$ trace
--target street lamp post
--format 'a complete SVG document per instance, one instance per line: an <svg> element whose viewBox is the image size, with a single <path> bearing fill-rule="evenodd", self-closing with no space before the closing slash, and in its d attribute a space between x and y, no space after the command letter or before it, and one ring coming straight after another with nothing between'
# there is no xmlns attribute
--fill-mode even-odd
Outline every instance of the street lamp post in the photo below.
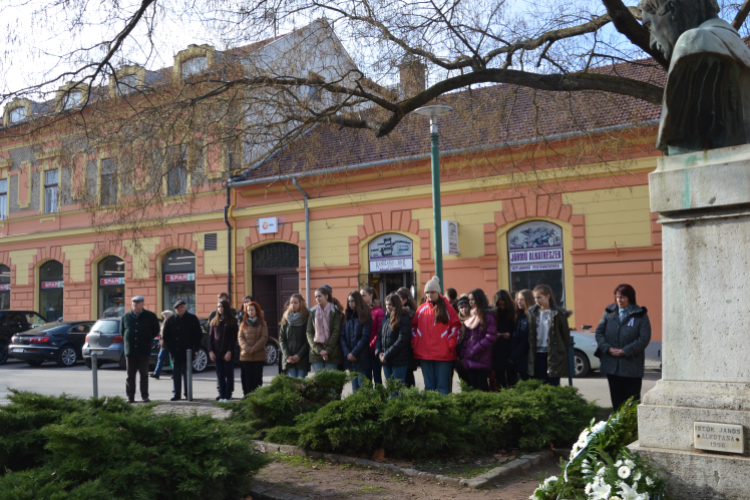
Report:
<svg viewBox="0 0 750 500"><path fill-rule="evenodd" d="M441 210L440 187L439 148L439 138L437 122L437 117L451 113L453 110L451 107L442 105L431 105L422 107L414 111L414 114L430 118L431 159L432 186L434 237L434 247L435 275L439 278L441 292L444 286L442 257L443 255L442 246L442 223Z"/></svg>

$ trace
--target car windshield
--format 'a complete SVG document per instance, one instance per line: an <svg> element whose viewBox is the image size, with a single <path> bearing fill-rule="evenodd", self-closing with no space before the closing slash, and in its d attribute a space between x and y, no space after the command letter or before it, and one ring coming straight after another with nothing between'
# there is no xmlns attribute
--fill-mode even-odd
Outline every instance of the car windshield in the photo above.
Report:
<svg viewBox="0 0 750 500"><path fill-rule="evenodd" d="M101 333L119 333L119 321L103 320L98 320L94 325L91 331Z"/></svg>

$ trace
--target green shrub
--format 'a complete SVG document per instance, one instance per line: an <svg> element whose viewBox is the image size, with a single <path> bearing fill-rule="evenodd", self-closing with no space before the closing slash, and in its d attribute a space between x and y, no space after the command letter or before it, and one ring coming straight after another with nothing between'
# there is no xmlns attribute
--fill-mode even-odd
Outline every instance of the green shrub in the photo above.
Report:
<svg viewBox="0 0 750 500"><path fill-rule="evenodd" d="M39 430L45 447L36 450L42 457L40 466L17 472L9 472L0 478L0 500L43 499L102 499L106 498L151 499L236 499L247 495L252 475L267 462L267 458L254 452L246 435L247 425L240 423L232 425L204 416L153 415L146 406L134 407L117 398L105 402L123 411L102 411L94 409L102 400L84 401L93 405L76 407L81 401L73 402L67 414ZM0 411L13 413L27 401L21 398ZM49 398L53 407L56 398Z"/></svg>

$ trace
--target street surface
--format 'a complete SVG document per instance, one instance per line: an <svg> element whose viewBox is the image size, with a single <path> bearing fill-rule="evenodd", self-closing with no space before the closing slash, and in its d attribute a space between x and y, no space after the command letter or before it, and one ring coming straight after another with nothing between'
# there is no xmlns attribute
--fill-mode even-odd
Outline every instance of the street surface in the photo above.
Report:
<svg viewBox="0 0 750 500"><path fill-rule="evenodd" d="M10 360L4 365L0 366L0 404L7 404L8 388L51 395L67 394L82 397L90 397L92 393L92 371L82 363L70 368L59 367L53 363L46 363L38 367L32 367L23 362ZM588 377L581 379L573 379L573 385L578 388L587 400L596 402L601 406L611 406L606 375L593 371ZM99 368L99 396L118 396L125 397L125 371L112 364L108 364ZM194 374L193 383L193 398L199 400L213 400L217 395L215 370L211 367L202 373ZM150 399L165 401L172 397L171 371L164 371L159 381L149 377ZM643 394L650 390L661 377L661 371L647 370L643 383ZM264 368L264 384L269 383L278 372L278 366ZM235 397L242 397L239 367L235 372ZM422 373L418 370L416 374L417 386L423 387ZM459 392L460 388L457 376L454 380L454 391ZM345 395L352 391L349 384L344 391ZM136 400L140 400L140 395L137 391ZM563 384L567 386L567 379L563 379Z"/></svg>

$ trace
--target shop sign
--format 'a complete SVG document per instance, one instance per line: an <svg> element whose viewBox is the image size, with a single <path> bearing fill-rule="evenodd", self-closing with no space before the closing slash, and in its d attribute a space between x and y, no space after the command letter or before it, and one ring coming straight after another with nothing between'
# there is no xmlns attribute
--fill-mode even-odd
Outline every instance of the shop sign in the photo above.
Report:
<svg viewBox="0 0 750 500"><path fill-rule="evenodd" d="M444 255L459 255L458 225L458 222L453 221L442 220L442 249Z"/></svg>
<svg viewBox="0 0 750 500"><path fill-rule="evenodd" d="M58 289L63 288L63 281L44 281L42 282L41 283L41 288L44 289Z"/></svg>
<svg viewBox="0 0 750 500"><path fill-rule="evenodd" d="M10 291L10 284L0 284L0 291Z"/></svg>
<svg viewBox="0 0 750 500"><path fill-rule="evenodd" d="M170 282L191 282L195 281L195 273L178 273L176 274L169 274L165 275L165 281L169 283Z"/></svg>
<svg viewBox="0 0 750 500"><path fill-rule="evenodd" d="M534 221L517 227L510 231L508 236L509 254L509 262L512 271L562 269L563 253L561 228L551 223L543 221ZM541 263L561 263L559 264L544 264Z"/></svg>
<svg viewBox="0 0 750 500"><path fill-rule="evenodd" d="M100 278L100 286L111 286L124 285L125 283L125 278L123 277L115 277L111 278Z"/></svg>
<svg viewBox="0 0 750 500"><path fill-rule="evenodd" d="M260 234L270 234L278 232L278 221L276 217L272 217L270 218L264 218L258 219L258 230Z"/></svg>
<svg viewBox="0 0 750 500"><path fill-rule="evenodd" d="M368 247L369 252L369 268L370 272L409 271L413 270L413 258L412 241L407 237L397 234L386 234L378 237L371 241Z"/></svg>

